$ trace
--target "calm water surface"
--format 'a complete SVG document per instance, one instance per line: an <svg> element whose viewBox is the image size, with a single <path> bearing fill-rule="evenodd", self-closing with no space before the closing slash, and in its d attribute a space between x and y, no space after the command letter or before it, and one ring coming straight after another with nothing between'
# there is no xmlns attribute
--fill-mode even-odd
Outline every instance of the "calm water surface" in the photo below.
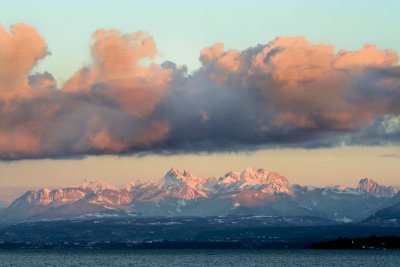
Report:
<svg viewBox="0 0 400 267"><path fill-rule="evenodd" d="M121 251L0 251L0 266L133 266L137 267L144 266L197 266L201 267L210 266L239 266L325 266L382 266L386 267L395 266L400 266L400 250L384 251L385 250L363 251L332 251L310 250L143 250Z"/></svg>

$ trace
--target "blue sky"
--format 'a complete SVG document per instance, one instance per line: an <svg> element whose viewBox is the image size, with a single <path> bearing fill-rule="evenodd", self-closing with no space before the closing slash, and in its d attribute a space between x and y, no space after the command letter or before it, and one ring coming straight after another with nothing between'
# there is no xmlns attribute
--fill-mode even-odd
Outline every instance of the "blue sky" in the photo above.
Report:
<svg viewBox="0 0 400 267"><path fill-rule="evenodd" d="M314 43L329 43L334 45L336 49L359 49L365 43L377 44L381 48L391 48L400 52L400 35L398 34L400 2L395 0L373 1L319 1L315 0L293 1L265 1L259 0L237 1L181 1L177 0L163 1L131 1L127 0L111 1L93 0L81 1L77 0L63 1L40 0L36 1L1 0L0 20L7 29L13 23L24 22L36 28L46 40L52 55L41 62L35 70L51 72L59 82L65 81L80 67L90 62L89 46L91 33L100 28L116 28L128 33L143 30L149 32L155 39L160 55L159 62L168 59L180 64L186 64L191 71L199 66L199 50L216 42L223 42L227 48L243 49L261 43L266 43L278 36L304 36Z"/></svg>

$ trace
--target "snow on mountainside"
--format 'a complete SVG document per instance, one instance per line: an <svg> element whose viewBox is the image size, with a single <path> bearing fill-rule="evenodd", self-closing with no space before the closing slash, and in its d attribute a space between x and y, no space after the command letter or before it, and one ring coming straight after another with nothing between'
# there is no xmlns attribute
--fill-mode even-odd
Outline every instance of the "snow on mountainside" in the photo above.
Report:
<svg viewBox="0 0 400 267"><path fill-rule="evenodd" d="M74 202L86 196L86 194L80 190L75 188L68 188L53 190L47 189L49 188L45 188L38 191L29 191L16 200L11 204L11 207L28 204L35 205L47 205L52 204L54 205L58 203L63 204Z"/></svg>
<svg viewBox="0 0 400 267"><path fill-rule="evenodd" d="M89 190L96 193L107 189L110 190L118 190L118 188L113 185L110 184L100 180L92 181L85 179L82 183L75 185L69 186L69 188L76 188L85 190Z"/></svg>
<svg viewBox="0 0 400 267"><path fill-rule="evenodd" d="M160 185L162 189L166 191L166 196L179 198L186 199L191 199L204 197L208 197L208 190L204 186L205 178L199 178L193 175L187 171L182 171L178 169L172 168L166 175Z"/></svg>
<svg viewBox="0 0 400 267"><path fill-rule="evenodd" d="M388 199L399 191L396 187L382 186L369 179L362 179L356 189L342 186L320 187L309 187L290 184L287 178L278 173L262 169L248 168L241 172L231 171L220 177L198 177L187 171L171 168L163 178L158 181L140 182L136 181L117 187L102 181L92 181L86 180L79 184L53 190L45 189L27 192L17 199L7 208L0 211L0 220L12 222L35 220L48 220L86 216L111 216L129 215L168 216L183 215L205 216L241 214L291 216L318 216L332 220L345 222L361 220L369 216L378 210L387 207Z"/></svg>
<svg viewBox="0 0 400 267"><path fill-rule="evenodd" d="M130 182L126 184L121 185L119 188L121 190L131 191L134 188L138 185L142 183L139 182L137 181L134 181Z"/></svg>
<svg viewBox="0 0 400 267"><path fill-rule="evenodd" d="M210 190L226 192L239 192L249 190L258 190L263 193L272 194L281 193L289 195L293 193L289 187L289 181L283 176L278 173L269 171L262 169L248 168L241 173L237 172L229 172L222 177L216 178L207 178L206 186L210 188Z"/></svg>
<svg viewBox="0 0 400 267"><path fill-rule="evenodd" d="M70 218L96 212L105 212L119 210L130 210L124 206L132 200L132 193L125 190L120 190L113 186L103 181L90 181L86 180L82 183L77 185L73 185L69 187L52 190L46 188L36 191L29 191L18 198L7 208L2 212L3 220L25 220L34 218L43 219L47 219Z"/></svg>
<svg viewBox="0 0 400 267"><path fill-rule="evenodd" d="M361 179L357 188L358 190L372 194L378 197L392 197L397 194L400 190L398 187L391 186L387 186L379 185L378 183L371 179L367 178L362 178L364 179Z"/></svg>

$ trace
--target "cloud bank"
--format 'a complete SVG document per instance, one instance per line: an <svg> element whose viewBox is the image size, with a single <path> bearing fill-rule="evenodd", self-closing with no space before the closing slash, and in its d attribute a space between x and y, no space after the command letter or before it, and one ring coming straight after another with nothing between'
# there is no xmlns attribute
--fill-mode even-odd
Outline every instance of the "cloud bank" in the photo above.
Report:
<svg viewBox="0 0 400 267"><path fill-rule="evenodd" d="M267 147L320 147L346 145L387 145L400 143L400 71L398 54L391 50L382 50L372 45L366 45L358 51L336 51L332 45L312 44L302 37L280 37L266 44L260 44L242 51L224 49L223 43L217 43L200 51L201 68L189 73L186 67L167 61L161 64L153 63L158 54L154 38L143 32L124 34L117 30L98 30L92 35L91 49L92 63L80 69L59 88L51 73L31 73L32 68L49 54L44 40L34 28L23 24L16 24L7 32L0 24L0 160L12 160L30 158L57 158L104 154L212 152L249 150Z"/></svg>

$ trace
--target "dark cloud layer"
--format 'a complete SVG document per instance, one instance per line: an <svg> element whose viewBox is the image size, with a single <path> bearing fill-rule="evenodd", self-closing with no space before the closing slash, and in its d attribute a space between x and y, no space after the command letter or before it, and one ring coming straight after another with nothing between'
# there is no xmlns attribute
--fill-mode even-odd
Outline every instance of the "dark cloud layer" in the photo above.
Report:
<svg viewBox="0 0 400 267"><path fill-rule="evenodd" d="M201 68L189 74L186 67L167 61L160 65L151 62L157 55L157 49L152 37L145 33L123 34L116 30L100 30L94 33L91 47L93 63L80 69L59 89L50 73L28 74L34 65L48 54L46 44L35 29L19 23L8 33L0 25L0 158L4 160L31 158L57 158L104 154L210 152L248 150L266 147L319 147L345 145L380 145L397 144L400 140L400 71L397 54L391 50L381 50L369 44L357 51L335 51L331 45L313 45L302 37L278 38L265 45L260 45L241 51L224 49L221 42L200 51Z"/></svg>

